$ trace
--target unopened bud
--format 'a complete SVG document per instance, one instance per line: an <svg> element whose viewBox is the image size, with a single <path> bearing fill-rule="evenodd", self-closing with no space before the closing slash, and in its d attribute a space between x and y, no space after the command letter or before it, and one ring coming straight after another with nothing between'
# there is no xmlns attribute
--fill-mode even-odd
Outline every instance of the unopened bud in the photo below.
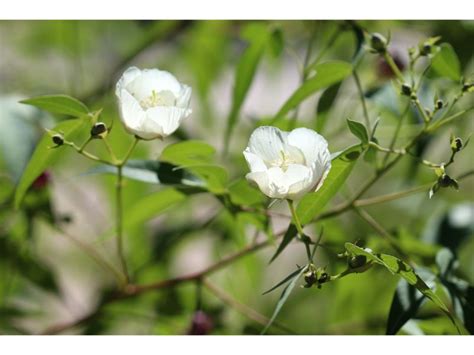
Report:
<svg viewBox="0 0 474 355"><path fill-rule="evenodd" d="M387 41L384 36L378 33L372 33L371 36L370 40L371 48L375 51L382 54L386 52L387 46Z"/></svg>
<svg viewBox="0 0 474 355"><path fill-rule="evenodd" d="M451 140L451 150L454 152L459 152L463 147L463 143L461 138L459 137L455 137L455 138Z"/></svg>
<svg viewBox="0 0 474 355"><path fill-rule="evenodd" d="M55 145L56 143L56 146L60 146L63 145L64 141L64 137L60 134L55 134L52 136L52 140Z"/></svg>
<svg viewBox="0 0 474 355"><path fill-rule="evenodd" d="M403 95L411 97L412 93L412 89L410 85L405 83L401 85L401 92Z"/></svg>
<svg viewBox="0 0 474 355"><path fill-rule="evenodd" d="M426 56L430 54L432 50L432 45L428 43L426 43L422 45L420 49L420 55L422 56Z"/></svg>
<svg viewBox="0 0 474 355"><path fill-rule="evenodd" d="M94 124L94 125L91 129L90 133L93 138L102 138L103 134L107 132L107 126L102 122L98 122Z"/></svg>
<svg viewBox="0 0 474 355"><path fill-rule="evenodd" d="M444 104L442 100L437 100L435 103L435 108L438 110L442 109L444 106Z"/></svg>
<svg viewBox="0 0 474 355"><path fill-rule="evenodd" d="M473 92L474 90L474 83L464 83L463 86L462 90L464 93L467 92Z"/></svg>
<svg viewBox="0 0 474 355"><path fill-rule="evenodd" d="M367 260L366 256L362 255L357 255L348 259L348 266L353 269L355 269L361 267L365 264Z"/></svg>

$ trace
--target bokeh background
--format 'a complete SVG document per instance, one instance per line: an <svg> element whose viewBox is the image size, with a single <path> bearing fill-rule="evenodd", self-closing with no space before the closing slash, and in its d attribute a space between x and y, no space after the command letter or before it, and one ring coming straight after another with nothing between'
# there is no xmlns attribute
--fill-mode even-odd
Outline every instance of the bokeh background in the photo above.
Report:
<svg viewBox="0 0 474 355"><path fill-rule="evenodd" d="M226 121L230 111L236 65L249 40L245 36L249 21L0 21L0 334L38 334L53 325L72 322L89 314L114 286L113 278L103 272L67 235L89 244L115 264L114 242L110 231L114 223L114 176L88 174L93 164L65 148L60 160L32 187L21 210L14 210L11 200L14 187L45 129L62 119L17 102L36 95L60 93L76 97L95 109L103 108L102 121L116 123L110 137L113 147L123 156L131 141L119 123L113 85L128 66L166 69L193 88L192 115L172 138L140 144L133 158L156 159L165 145L188 138L203 140L216 147L218 157L226 145L231 153L221 162L230 172L230 180L241 179L248 170L241 154L251 132L259 121L272 117L299 85L309 41L313 42L309 57L350 61L357 42L343 21L270 21L261 23L280 29L282 47L265 52L247 96L231 141L224 141ZM255 241L267 238L244 219L237 220L212 196L199 193L144 223L127 229L125 247L136 283L147 283L198 271ZM96 317L65 331L74 334L189 334L198 302L203 312L198 314L204 334L258 334L263 326L203 288L200 292L194 283L188 283L111 304ZM461 190L443 189L430 200L426 191L366 209L387 230L430 265L436 253L443 246L451 248L459 260L459 273L472 285L474 281L474 181L472 177L461 180ZM272 328L270 334L383 334L398 278L375 267L369 272L326 285L321 289L296 289L277 319L286 329ZM268 262L277 244L253 253L210 276L210 280L231 298L270 318L280 292L262 296L263 292L290 273L305 258L302 246L295 242L272 265ZM434 35L453 46L467 78L474 72L474 21L359 21L359 26L391 37L391 52L401 68L407 65L409 48ZM347 129L345 119L362 120L362 109L353 79L348 77L337 90L330 105L319 104L320 93L305 101L299 111L299 125L316 129L327 138L332 153L357 142ZM389 143L402 108L387 65L374 55L366 54L359 70L371 118L381 117L378 133L382 146ZM317 253L318 263L335 273L345 265L335 255L344 250L344 242L360 240L375 250L390 250L373 229L351 211L307 228L315 236L323 225L326 247ZM366 194L376 196L434 182L434 173L406 158ZM417 148L431 161L440 162L449 158L449 133L467 138L473 130L472 113L463 119L445 128ZM452 334L456 332L449 320L427 302L419 312L417 320L409 323L401 333ZM332 205L347 198L374 173L372 165L361 160ZM125 209L161 187L127 180L125 190ZM427 106L433 94L448 95L455 84L432 75L424 92ZM454 177L474 168L472 143L449 169ZM413 111L402 131L400 143L412 136L417 117ZM288 226L288 218L275 216L272 221L275 232ZM286 204L275 205L272 210L288 216ZM106 152L97 141L90 148L99 155ZM472 107L472 95L459 103L460 107ZM63 233L52 226L60 222Z"/></svg>

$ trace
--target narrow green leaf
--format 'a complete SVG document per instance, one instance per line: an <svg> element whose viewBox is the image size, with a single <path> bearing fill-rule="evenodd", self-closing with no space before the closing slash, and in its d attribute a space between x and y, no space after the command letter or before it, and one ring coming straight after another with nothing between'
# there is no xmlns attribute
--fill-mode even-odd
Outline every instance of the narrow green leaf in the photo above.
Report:
<svg viewBox="0 0 474 355"><path fill-rule="evenodd" d="M127 228L143 223L148 220L161 214L186 199L186 195L178 190L171 188L167 188L151 194L140 200L126 209L126 213L124 215L124 226Z"/></svg>
<svg viewBox="0 0 474 355"><path fill-rule="evenodd" d="M72 97L65 95L46 95L44 96L40 96L20 101L22 103L34 106L49 112L54 113L66 115L78 118L88 114L89 110L85 104L78 100Z"/></svg>
<svg viewBox="0 0 474 355"><path fill-rule="evenodd" d="M462 325L460 326L458 321L452 314L443 302L426 284L415 272L412 267L403 261L393 256L385 254L374 254L355 245L350 243L345 243L345 249L354 255L363 255L367 257L367 259L386 267L392 274L396 274L400 276L413 286L436 305L444 313L449 317L459 333L461 333Z"/></svg>
<svg viewBox="0 0 474 355"><path fill-rule="evenodd" d="M362 143L367 144L368 144L369 140L369 136L366 128L362 123L355 121L347 119L347 123L350 130L356 137L360 139Z"/></svg>
<svg viewBox="0 0 474 355"><path fill-rule="evenodd" d="M276 259L286 247L287 247L297 234L297 230L296 226L292 223L291 223L288 228L277 250L270 260L270 263Z"/></svg>
<svg viewBox="0 0 474 355"><path fill-rule="evenodd" d="M14 201L15 208L19 207L22 200L29 187L40 174L57 160L61 153L62 147L51 149L54 145L49 134L44 134L37 146L32 156L21 177L16 189ZM86 120L81 120L75 119L61 122L56 126L54 127L53 131L62 133L66 139L71 140L72 137L88 126Z"/></svg>
<svg viewBox="0 0 474 355"><path fill-rule="evenodd" d="M316 131L320 133L324 130L330 110L331 110L336 99L341 85L341 83L329 87L329 88L324 91L320 98L318 102L317 108Z"/></svg>
<svg viewBox="0 0 474 355"><path fill-rule="evenodd" d="M237 122L241 107L243 103L254 78L257 68L269 39L270 38L268 29L266 25L253 23L243 30L247 32L245 37L249 37L250 42L248 46L244 51L237 65L234 83L232 105L231 110L227 120L227 126L225 132L225 141L227 146L233 129Z"/></svg>
<svg viewBox="0 0 474 355"><path fill-rule="evenodd" d="M304 82L291 96L284 104L275 116L273 122L277 121L285 117L285 115L297 106L304 100L318 91L324 89L341 81L352 73L352 67L349 63L341 61L331 61L319 64L315 68L316 74L312 77Z"/></svg>
<svg viewBox="0 0 474 355"><path fill-rule="evenodd" d="M338 154L336 158L332 160L332 167L322 187L316 192L310 193L304 196L299 203L296 210L301 222L303 225L309 223L317 214L321 212L326 205L336 194L346 181L352 170L360 153L360 147L356 146L346 150L342 153Z"/></svg>
<svg viewBox="0 0 474 355"><path fill-rule="evenodd" d="M272 324L281 310L283 306L286 302L288 298L295 286L298 280L303 273L306 268L307 267L302 267L299 271L291 280L291 281L285 288L282 293L275 309L271 318L268 323L262 331L261 334L265 334Z"/></svg>
<svg viewBox="0 0 474 355"><path fill-rule="evenodd" d="M452 46L448 43L444 43L440 46L439 50L435 55L432 60L432 67L435 72L440 76L449 78L455 81L459 81L461 77L461 67L460 62Z"/></svg>
<svg viewBox="0 0 474 355"><path fill-rule="evenodd" d="M264 295L271 292L289 281L298 274L301 270L301 268L298 268L297 270L293 272L282 280L282 281L279 282L274 286L268 290L263 293L262 295Z"/></svg>

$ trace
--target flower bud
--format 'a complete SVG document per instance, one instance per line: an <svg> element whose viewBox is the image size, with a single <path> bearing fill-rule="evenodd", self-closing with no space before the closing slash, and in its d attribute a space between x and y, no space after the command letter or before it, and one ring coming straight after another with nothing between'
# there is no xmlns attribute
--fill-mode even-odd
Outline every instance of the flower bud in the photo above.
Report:
<svg viewBox="0 0 474 355"><path fill-rule="evenodd" d="M365 264L367 260L366 256L362 255L355 255L357 256L353 256L348 259L348 265L351 269L355 269L361 267Z"/></svg>
<svg viewBox="0 0 474 355"><path fill-rule="evenodd" d="M454 152L459 152L463 147L463 143L461 138L460 137L456 137L451 139L451 150Z"/></svg>
<svg viewBox="0 0 474 355"><path fill-rule="evenodd" d="M60 146L64 144L64 139L63 135L59 134L55 134L52 136L52 140L55 145L56 143L56 146Z"/></svg>
<svg viewBox="0 0 474 355"><path fill-rule="evenodd" d="M412 94L412 89L410 85L405 83L401 85L401 92L403 95L408 96L410 97Z"/></svg>
<svg viewBox="0 0 474 355"><path fill-rule="evenodd" d="M421 56L425 56L429 55L432 51L433 46L429 43L424 43L420 48L420 54Z"/></svg>
<svg viewBox="0 0 474 355"><path fill-rule="evenodd" d="M108 132L107 127L104 122L98 122L94 124L94 125L91 129L90 133L93 138L103 138L106 134Z"/></svg>
<svg viewBox="0 0 474 355"><path fill-rule="evenodd" d="M308 270L304 275L304 279L306 283L305 287L308 288L310 287L317 282L317 279L314 271L312 270Z"/></svg>
<svg viewBox="0 0 474 355"><path fill-rule="evenodd" d="M474 90L474 83L464 83L463 86L462 90L464 93L469 92L473 92Z"/></svg>
<svg viewBox="0 0 474 355"><path fill-rule="evenodd" d="M194 316L192 320L191 325L187 333L189 335L206 335L210 333L212 331L213 327L213 322L210 316L208 315L204 312L200 310L196 312L195 312Z"/></svg>
<svg viewBox="0 0 474 355"><path fill-rule="evenodd" d="M387 41L384 36L378 33L372 33L370 39L370 44L372 49L376 52L382 54L386 52L387 46Z"/></svg>
<svg viewBox="0 0 474 355"><path fill-rule="evenodd" d="M446 174L442 174L438 179L438 183L439 187L452 187L458 190L459 188L457 181Z"/></svg>
<svg viewBox="0 0 474 355"><path fill-rule="evenodd" d="M51 176L49 172L48 171L44 171L41 175L38 176L32 184L32 187L37 190L39 190L44 188L47 186L51 179Z"/></svg>
<svg viewBox="0 0 474 355"><path fill-rule="evenodd" d="M438 99L437 101L436 99L435 106L436 110L439 110L443 108L444 106L444 104L442 100Z"/></svg>

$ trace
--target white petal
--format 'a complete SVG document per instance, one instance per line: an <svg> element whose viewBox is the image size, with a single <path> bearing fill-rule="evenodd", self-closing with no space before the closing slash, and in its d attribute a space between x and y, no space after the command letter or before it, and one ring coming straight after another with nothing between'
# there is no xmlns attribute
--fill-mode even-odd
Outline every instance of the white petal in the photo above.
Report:
<svg viewBox="0 0 474 355"><path fill-rule="evenodd" d="M136 67L132 66L134 67L130 67L124 72L119 80L116 85L116 96L120 96L121 91L131 82L141 75L141 70Z"/></svg>
<svg viewBox="0 0 474 355"><path fill-rule="evenodd" d="M258 186L258 187L262 192L263 193L269 197L272 197L270 192L270 188L268 178L268 174L265 170L264 172L253 172L246 174L246 179L250 182Z"/></svg>
<svg viewBox="0 0 474 355"><path fill-rule="evenodd" d="M328 148L328 144L324 137L320 135L314 131L306 128L298 128L291 131L288 135L288 144L299 149L304 155L306 161L306 165L310 166L316 161L320 158L320 152L327 152L330 160Z"/></svg>
<svg viewBox="0 0 474 355"><path fill-rule="evenodd" d="M135 98L130 95L126 90L122 90L119 94L119 110L121 119L126 129L131 132L135 134L135 130L139 130L146 116L145 112L143 110Z"/></svg>
<svg viewBox="0 0 474 355"><path fill-rule="evenodd" d="M139 101L145 100L151 96L153 91L157 93L164 91L171 91L177 98L181 92L181 85L175 77L170 73L165 71L161 71L157 69L144 69L141 73L141 75L136 77L135 79L126 85L126 89Z"/></svg>
<svg viewBox="0 0 474 355"><path fill-rule="evenodd" d="M314 181L316 181L316 186L313 191L317 191L320 189L328 175L330 171L331 167L331 159L326 157L320 159L319 163L314 164L314 167L312 168L314 177Z"/></svg>
<svg viewBox="0 0 474 355"><path fill-rule="evenodd" d="M243 153L251 172L259 172L266 171L267 167L262 159L257 155L251 152L249 148L247 147L244 151Z"/></svg>
<svg viewBox="0 0 474 355"><path fill-rule="evenodd" d="M288 168L286 172L287 178L289 185L288 194L287 198L294 200L299 198L303 196L307 192L311 191L315 184L314 175L311 169L305 166L301 165L291 164Z"/></svg>
<svg viewBox="0 0 474 355"><path fill-rule="evenodd" d="M181 108L185 108L185 109L189 108L190 100L192 92L192 89L188 85L182 84L182 89L180 94L177 99L176 106Z"/></svg>
<svg viewBox="0 0 474 355"><path fill-rule="evenodd" d="M162 137L165 137L173 133L179 126L182 120L190 115L191 111L190 109L184 109L176 107L166 107L163 106L159 107L154 107L147 110L146 113L147 116L145 122L146 127L152 128L153 127L159 126L161 130Z"/></svg>
<svg viewBox="0 0 474 355"><path fill-rule="evenodd" d="M264 160L265 163L270 163L279 160L281 157L281 152L286 152L287 142L287 132L283 132L276 127L266 126L261 126L254 131L250 137L248 147L251 152L257 155Z"/></svg>

